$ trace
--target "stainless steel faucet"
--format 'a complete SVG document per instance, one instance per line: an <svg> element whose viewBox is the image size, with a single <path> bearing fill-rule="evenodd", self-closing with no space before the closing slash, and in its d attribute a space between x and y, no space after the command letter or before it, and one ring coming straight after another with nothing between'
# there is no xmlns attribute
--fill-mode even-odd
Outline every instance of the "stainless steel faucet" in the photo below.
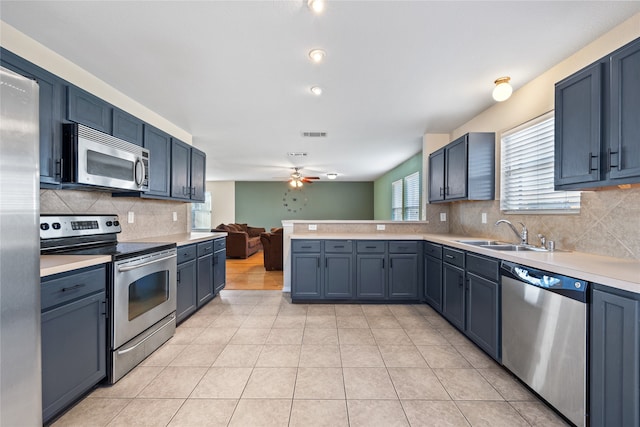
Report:
<svg viewBox="0 0 640 427"><path fill-rule="evenodd" d="M504 223L508 225L517 237L521 240L520 244L527 245L528 243L528 231L524 223L520 222L518 223L522 226L522 230L519 232L511 222L507 220L503 219L496 221L495 226L497 226L501 223Z"/></svg>

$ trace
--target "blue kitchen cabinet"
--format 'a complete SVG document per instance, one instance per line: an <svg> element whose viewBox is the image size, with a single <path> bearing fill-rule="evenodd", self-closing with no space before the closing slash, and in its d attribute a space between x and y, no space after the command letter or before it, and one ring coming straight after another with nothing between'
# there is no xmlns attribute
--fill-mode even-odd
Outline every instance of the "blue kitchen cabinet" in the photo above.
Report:
<svg viewBox="0 0 640 427"><path fill-rule="evenodd" d="M356 248L356 298L366 300L383 300L387 298L387 272L388 266L387 245L387 241L357 241Z"/></svg>
<svg viewBox="0 0 640 427"><path fill-rule="evenodd" d="M353 298L354 268L353 243L351 240L325 240L323 243L324 272L323 273L323 296L327 299L349 299Z"/></svg>
<svg viewBox="0 0 640 427"><path fill-rule="evenodd" d="M417 300L422 299L421 284L422 271L421 270L421 245L414 241L390 241L388 244L388 258L389 262L388 277L388 299L411 300Z"/></svg>
<svg viewBox="0 0 640 427"><path fill-rule="evenodd" d="M292 299L322 299L322 275L321 262L322 256L321 245L321 241L317 240L292 240L292 286L291 293Z"/></svg>
<svg viewBox="0 0 640 427"><path fill-rule="evenodd" d="M191 198L192 202L204 202L205 200L206 165L206 154L200 150L196 149L195 147L191 147L191 173L190 177L191 187Z"/></svg>
<svg viewBox="0 0 640 427"><path fill-rule="evenodd" d="M226 238L218 238L213 241L214 246L213 261L212 270L213 268L213 283L214 295L217 295L225 287L226 281Z"/></svg>
<svg viewBox="0 0 640 427"><path fill-rule="evenodd" d="M425 283L424 288L424 293L425 301L438 312L442 313L442 246L440 245L429 242L424 242L424 279Z"/></svg>
<svg viewBox="0 0 640 427"><path fill-rule="evenodd" d="M464 331L465 325L465 288L464 284L465 280L464 259L465 255L463 251L456 250L451 248L445 247L443 251L443 295L442 312L443 316L459 329Z"/></svg>
<svg viewBox="0 0 640 427"><path fill-rule="evenodd" d="M49 421L106 377L106 267L101 265L45 277L41 282L42 406L44 423Z"/></svg>
<svg viewBox="0 0 640 427"><path fill-rule="evenodd" d="M172 138L171 145L171 197L175 199L189 200L195 202L204 202L205 182L206 155L201 151L179 140Z"/></svg>
<svg viewBox="0 0 640 427"><path fill-rule="evenodd" d="M170 194L170 171L171 149L171 136L152 126L144 124L144 141L143 146L150 151L150 160L149 167L150 171L149 182L149 191L143 194L146 196L157 196L169 198Z"/></svg>
<svg viewBox="0 0 640 427"><path fill-rule="evenodd" d="M80 123L104 133L111 134L112 130L112 112L113 108L110 104L103 100L73 85L67 85L67 120L78 123Z"/></svg>
<svg viewBox="0 0 640 427"><path fill-rule="evenodd" d="M208 302L214 297L213 277L213 240L209 241L203 242L197 245L197 307L200 308Z"/></svg>
<svg viewBox="0 0 640 427"><path fill-rule="evenodd" d="M112 135L116 137L139 146L143 146L144 130L144 122L132 115L114 107L113 109L112 124Z"/></svg>
<svg viewBox="0 0 640 427"><path fill-rule="evenodd" d="M590 348L590 418L592 426L640 426L640 295L595 284L592 289Z"/></svg>
<svg viewBox="0 0 640 427"><path fill-rule="evenodd" d="M176 310L176 322L180 323L197 310L197 267L196 263L197 253L197 244L182 246L177 249L177 273L176 277L177 281Z"/></svg>
<svg viewBox="0 0 640 427"><path fill-rule="evenodd" d="M444 147L430 154L428 159L429 165L429 184L428 199L430 203L441 201L444 201L445 197L445 149Z"/></svg>

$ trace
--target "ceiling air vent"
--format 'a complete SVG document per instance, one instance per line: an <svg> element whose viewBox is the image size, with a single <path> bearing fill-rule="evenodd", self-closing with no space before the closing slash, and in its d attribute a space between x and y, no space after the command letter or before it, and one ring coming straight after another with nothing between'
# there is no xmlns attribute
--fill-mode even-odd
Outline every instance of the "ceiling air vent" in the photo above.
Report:
<svg viewBox="0 0 640 427"><path fill-rule="evenodd" d="M317 138L320 137L325 137L327 136L327 132L307 131L303 132L302 131L302 136L305 137Z"/></svg>
<svg viewBox="0 0 640 427"><path fill-rule="evenodd" d="M305 152L289 152L288 151L287 156L292 157L306 157L307 155L307 153Z"/></svg>

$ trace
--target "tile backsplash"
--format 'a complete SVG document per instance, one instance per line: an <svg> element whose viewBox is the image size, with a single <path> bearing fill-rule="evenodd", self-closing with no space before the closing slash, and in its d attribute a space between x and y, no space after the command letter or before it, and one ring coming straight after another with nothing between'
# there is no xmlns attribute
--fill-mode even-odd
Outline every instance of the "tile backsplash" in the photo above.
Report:
<svg viewBox="0 0 640 427"><path fill-rule="evenodd" d="M40 190L40 214L118 214L123 230L117 239L124 241L165 235L185 233L190 230L190 218L191 212L189 203L128 197L112 197L111 193L95 191L57 190ZM128 212L134 212L134 223L127 223ZM177 214L177 221L173 221L173 212Z"/></svg>
<svg viewBox="0 0 640 427"><path fill-rule="evenodd" d="M519 228L518 222L523 222L529 230L529 244L539 244L538 234L542 234L549 240L555 240L557 248L622 258L640 259L640 188L622 189L582 192L580 213L563 215L509 215L500 213L500 201L474 202L462 202L450 204L450 220L449 233L485 237L513 242L518 240L509 227L504 225L493 226L498 219L507 219ZM487 213L487 224L481 224L481 213Z"/></svg>

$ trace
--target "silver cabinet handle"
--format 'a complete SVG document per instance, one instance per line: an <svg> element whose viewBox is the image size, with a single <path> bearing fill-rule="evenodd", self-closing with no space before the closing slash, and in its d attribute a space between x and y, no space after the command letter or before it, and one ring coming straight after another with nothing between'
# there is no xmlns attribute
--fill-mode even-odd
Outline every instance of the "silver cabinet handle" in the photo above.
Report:
<svg viewBox="0 0 640 427"><path fill-rule="evenodd" d="M140 268L159 262L178 257L174 254L169 256L150 261L132 266L121 266L118 268L118 272L125 272Z"/></svg>

